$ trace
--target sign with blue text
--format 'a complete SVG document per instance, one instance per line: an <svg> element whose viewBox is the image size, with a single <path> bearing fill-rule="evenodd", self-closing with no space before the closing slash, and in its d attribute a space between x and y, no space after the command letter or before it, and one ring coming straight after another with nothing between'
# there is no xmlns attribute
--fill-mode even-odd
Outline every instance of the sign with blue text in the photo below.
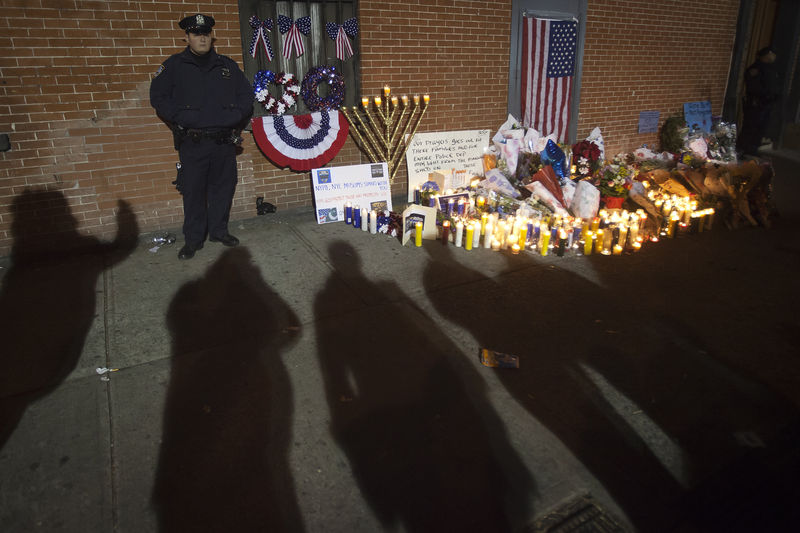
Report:
<svg viewBox="0 0 800 533"><path fill-rule="evenodd" d="M386 210L392 210L391 192L389 184L389 177L387 164L383 162L348 166L320 168L311 170L312 184L316 210L315 215L319 224L341 221L345 221L345 205L349 202L353 208L381 211Z"/></svg>
<svg viewBox="0 0 800 533"><path fill-rule="evenodd" d="M693 127L698 128L707 133L711 133L712 119L711 105L710 101L700 101L698 102L692 102L684 103L684 115L687 126L691 128Z"/></svg>

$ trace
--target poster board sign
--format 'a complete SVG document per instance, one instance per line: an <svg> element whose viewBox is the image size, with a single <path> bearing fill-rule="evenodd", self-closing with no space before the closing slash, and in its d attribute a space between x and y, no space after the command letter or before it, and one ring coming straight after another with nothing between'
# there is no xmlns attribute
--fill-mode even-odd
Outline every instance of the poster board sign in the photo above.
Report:
<svg viewBox="0 0 800 533"><path fill-rule="evenodd" d="M639 115L638 133L651 133L658 132L658 124L660 116L660 111L641 111Z"/></svg>
<svg viewBox="0 0 800 533"><path fill-rule="evenodd" d="M465 131L418 133L412 139L406 154L406 160L408 172L408 201L413 202L415 188L429 182L435 183L441 191L467 186L472 177L483 174L482 156L485 148L489 146L490 130L467 130Z"/></svg>
<svg viewBox="0 0 800 533"><path fill-rule="evenodd" d="M684 116L686 124L690 127L695 126L707 133L711 133L712 120L711 105L710 101L702 101L698 102L692 102L684 103Z"/></svg>
<svg viewBox="0 0 800 533"><path fill-rule="evenodd" d="M355 207L379 210L392 210L391 194L387 164L383 162L347 166L312 169L311 174L316 210L315 214L318 224L341 221L345 220L345 203L350 202Z"/></svg>
<svg viewBox="0 0 800 533"><path fill-rule="evenodd" d="M422 222L423 226L423 231L422 235L423 239L430 239L435 240L437 236L436 216L437 212L436 208L412 204L403 211L403 227L402 244L405 246L409 240L414 237L417 222Z"/></svg>

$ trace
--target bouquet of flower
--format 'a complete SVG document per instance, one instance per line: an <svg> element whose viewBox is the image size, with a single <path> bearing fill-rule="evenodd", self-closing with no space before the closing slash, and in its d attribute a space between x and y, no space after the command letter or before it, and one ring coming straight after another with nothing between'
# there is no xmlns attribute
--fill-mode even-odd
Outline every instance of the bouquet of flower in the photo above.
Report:
<svg viewBox="0 0 800 533"><path fill-rule="evenodd" d="M632 182L636 175L636 170L622 163L616 163L605 166L597 180L596 184L602 196L613 197L626 197L631 186Z"/></svg>
<svg viewBox="0 0 800 533"><path fill-rule="evenodd" d="M576 167L576 171L580 179L595 175L602 165L600 159L601 153L599 147L593 141L584 140L572 146L572 164Z"/></svg>

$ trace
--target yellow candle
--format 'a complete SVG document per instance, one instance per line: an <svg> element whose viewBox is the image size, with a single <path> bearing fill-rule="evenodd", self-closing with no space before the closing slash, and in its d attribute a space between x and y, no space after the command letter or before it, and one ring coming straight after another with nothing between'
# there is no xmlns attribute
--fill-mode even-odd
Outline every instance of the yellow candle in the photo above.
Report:
<svg viewBox="0 0 800 533"><path fill-rule="evenodd" d="M385 96L388 97L390 93L390 87L388 86L384 86L383 91Z"/></svg>
<svg viewBox="0 0 800 533"><path fill-rule="evenodd" d="M466 236L464 244L465 249L468 251L472 249L474 236L474 226L470 223L466 229Z"/></svg>
<svg viewBox="0 0 800 533"><path fill-rule="evenodd" d="M597 232L599 227L600 219L601 218L595 217L592 221L591 227L591 231L593 232Z"/></svg>
<svg viewBox="0 0 800 533"><path fill-rule="evenodd" d="M594 235L590 230L585 236L584 247L584 255L591 255L592 251Z"/></svg>
<svg viewBox="0 0 800 533"><path fill-rule="evenodd" d="M369 103L369 99L366 97L362 97L361 101L364 108L367 108Z"/></svg>
<svg viewBox="0 0 800 533"><path fill-rule="evenodd" d="M594 247L594 252L599 254L602 250L602 246L604 241L604 230L599 229L595 232Z"/></svg>
<svg viewBox="0 0 800 533"><path fill-rule="evenodd" d="M481 216L481 220L480 233L482 236L486 234L486 227L488 219L488 214L484 212Z"/></svg>
<svg viewBox="0 0 800 533"><path fill-rule="evenodd" d="M398 104L398 100L397 96L393 96L392 95L391 100L392 105L396 107Z"/></svg>
<svg viewBox="0 0 800 533"><path fill-rule="evenodd" d="M527 224L525 224L520 227L519 232L518 242L520 246L520 248L524 248L525 246L526 241L527 237Z"/></svg>
<svg viewBox="0 0 800 533"><path fill-rule="evenodd" d="M633 248L634 252L638 252L641 248L641 242L637 241L633 243Z"/></svg>
<svg viewBox="0 0 800 533"><path fill-rule="evenodd" d="M374 101L376 105L376 106L380 107L382 102L382 101L381 97L374 97Z"/></svg>
<svg viewBox="0 0 800 533"><path fill-rule="evenodd" d="M548 252L549 243L550 239L550 232L545 225L542 231L541 238L541 244L540 242L541 247L540 252L542 256L546 256Z"/></svg>
<svg viewBox="0 0 800 533"><path fill-rule="evenodd" d="M423 226L422 222L416 222L415 229L415 244L418 248L422 245L422 234Z"/></svg>
<svg viewBox="0 0 800 533"><path fill-rule="evenodd" d="M621 255L623 251L623 247L620 245L618 244L613 247L613 255Z"/></svg>
<svg viewBox="0 0 800 533"><path fill-rule="evenodd" d="M480 194L477 198L476 204L478 208L478 209L482 209L485 205L486 199L481 195Z"/></svg>
<svg viewBox="0 0 800 533"><path fill-rule="evenodd" d="M514 255L518 255L520 251L520 245L516 243L515 242L512 246L512 254Z"/></svg>
<svg viewBox="0 0 800 533"><path fill-rule="evenodd" d="M430 96L428 94L424 94L423 97L424 104L426 105L428 104L430 100Z"/></svg>

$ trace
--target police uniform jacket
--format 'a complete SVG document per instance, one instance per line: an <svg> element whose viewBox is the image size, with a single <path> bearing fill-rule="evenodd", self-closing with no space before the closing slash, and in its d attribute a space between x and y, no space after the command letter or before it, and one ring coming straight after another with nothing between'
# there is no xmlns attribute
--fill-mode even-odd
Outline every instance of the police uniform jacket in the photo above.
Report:
<svg viewBox="0 0 800 533"><path fill-rule="evenodd" d="M218 54L213 48L208 52L209 58L199 58L187 47L183 52L170 56L161 66L150 87L150 102L159 115L168 122L192 129L237 128L250 116L254 99L252 87L236 63L226 56Z"/></svg>

